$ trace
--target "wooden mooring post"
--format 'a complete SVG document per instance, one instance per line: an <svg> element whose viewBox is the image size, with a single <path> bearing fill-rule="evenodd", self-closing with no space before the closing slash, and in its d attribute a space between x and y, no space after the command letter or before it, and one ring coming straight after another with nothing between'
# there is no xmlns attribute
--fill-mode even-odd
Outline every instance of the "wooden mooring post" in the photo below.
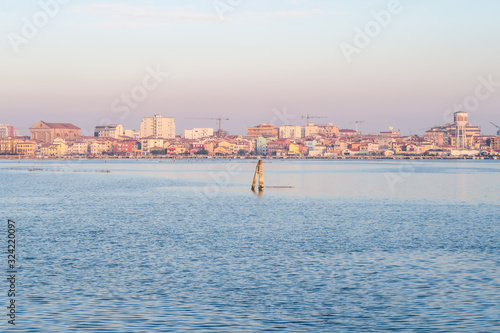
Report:
<svg viewBox="0 0 500 333"><path fill-rule="evenodd" d="M259 180L259 185L258 187L259 191L263 191L264 187L263 167L263 161L261 160L259 160L257 164L251 189L253 191L255 191L256 181L257 183L257 177Z"/></svg>

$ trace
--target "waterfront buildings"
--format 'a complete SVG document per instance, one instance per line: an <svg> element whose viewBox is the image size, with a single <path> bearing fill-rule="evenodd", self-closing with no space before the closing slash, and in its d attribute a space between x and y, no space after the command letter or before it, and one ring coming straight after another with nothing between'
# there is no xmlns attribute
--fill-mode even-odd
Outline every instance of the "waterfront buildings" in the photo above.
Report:
<svg viewBox="0 0 500 333"><path fill-rule="evenodd" d="M17 144L23 141L23 138L19 137L6 137L8 138L4 138L0 139L0 154L17 154Z"/></svg>
<svg viewBox="0 0 500 333"><path fill-rule="evenodd" d="M49 143L53 142L56 138L71 139L78 138L81 134L81 130L76 126L72 124L66 123L47 123L43 121L40 121L34 125L30 129L31 139L39 141L45 143Z"/></svg>
<svg viewBox="0 0 500 333"><path fill-rule="evenodd" d="M33 140L23 140L16 143L16 152L18 155L25 156L32 156L35 154L36 146L36 142Z"/></svg>
<svg viewBox="0 0 500 333"><path fill-rule="evenodd" d="M174 118L168 118L161 115L154 115L154 117L144 118L141 123L141 137L149 137L169 139L175 139L175 122Z"/></svg>
<svg viewBox="0 0 500 333"><path fill-rule="evenodd" d="M67 153L71 155L82 156L89 154L89 145L90 145L88 141L78 140L76 140L68 143Z"/></svg>
<svg viewBox="0 0 500 333"><path fill-rule="evenodd" d="M351 129L339 129L331 123L325 125L310 123L306 126L285 125L278 128L269 124L262 124L247 128L247 137L237 136L214 137L214 130L210 128L197 128L186 130L182 136L175 137L175 122L173 118L165 118L160 115L143 119L140 130L124 130L122 125L99 125L95 127L95 136L81 136L79 128L71 124L39 122L30 128L31 138L13 135L0 139L0 154L45 157L72 156L83 156L98 157L104 155L126 156L175 155L193 156L197 155L244 156L309 157L318 158L344 156L415 156L424 155L429 156L496 155L500 153L500 137L481 135L480 128L469 123L467 113L460 111L455 114L455 123L432 127L421 137L417 135L403 136L391 127L390 131L364 135ZM4 130L12 134L13 128L7 124L2 124ZM142 134L153 134L146 137Z"/></svg>
<svg viewBox="0 0 500 333"><path fill-rule="evenodd" d="M115 124L112 124L108 125L99 125L95 127L94 134L95 137L108 137L117 139L122 136L124 135L124 129L123 125Z"/></svg>

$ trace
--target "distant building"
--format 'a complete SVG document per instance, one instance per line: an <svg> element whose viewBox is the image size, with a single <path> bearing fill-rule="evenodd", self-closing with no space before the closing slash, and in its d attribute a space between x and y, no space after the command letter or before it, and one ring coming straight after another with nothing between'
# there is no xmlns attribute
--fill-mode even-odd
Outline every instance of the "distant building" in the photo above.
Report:
<svg viewBox="0 0 500 333"><path fill-rule="evenodd" d="M427 141L439 146L441 146L449 144L449 133L444 127L436 126L425 132L424 139Z"/></svg>
<svg viewBox="0 0 500 333"><path fill-rule="evenodd" d="M43 121L40 121L34 125L30 129L31 139L39 141L45 143L49 143L53 142L57 138L61 138L66 140L76 138L81 136L81 129L73 124L65 123L47 123Z"/></svg>
<svg viewBox="0 0 500 333"><path fill-rule="evenodd" d="M287 126L280 126L279 129L279 138L282 139L300 139L302 136L302 128L303 127L299 126L285 125Z"/></svg>
<svg viewBox="0 0 500 333"><path fill-rule="evenodd" d="M214 135L214 131L213 128L194 128L189 130L185 130L185 139L189 139L194 140L208 137L212 137Z"/></svg>
<svg viewBox="0 0 500 333"><path fill-rule="evenodd" d="M401 137L401 132L399 131L394 130L394 128L392 127L390 127L388 132L380 132L380 134L382 137L397 138Z"/></svg>
<svg viewBox="0 0 500 333"><path fill-rule="evenodd" d="M459 111L454 113L454 119L456 128L455 131L456 140L455 138L456 148L459 149L464 149L468 148L467 141L467 131L466 126L468 122L468 116L467 112Z"/></svg>
<svg viewBox="0 0 500 333"><path fill-rule="evenodd" d="M290 143L290 139L288 139L282 138L284 139L279 139L275 141L271 141L267 143L267 148L269 156L270 155L276 155L277 157L277 153L280 151L288 150Z"/></svg>
<svg viewBox="0 0 500 333"><path fill-rule="evenodd" d="M89 152L89 142L81 141L72 141L68 146L66 153L72 155L87 155Z"/></svg>
<svg viewBox="0 0 500 333"><path fill-rule="evenodd" d="M134 140L127 140L123 141L118 141L114 143L113 150L113 154L117 155L121 155L125 156L129 155L129 156L134 154L134 152L137 148L138 144L138 142Z"/></svg>
<svg viewBox="0 0 500 333"><path fill-rule="evenodd" d="M272 125L268 124L262 124L249 128L247 128L247 137L250 139L256 139L259 137L265 137L263 138L272 137L278 137L279 133L279 132L278 128Z"/></svg>
<svg viewBox="0 0 500 333"><path fill-rule="evenodd" d="M139 139L141 136L141 131L136 129L132 130L125 130L123 135L134 139Z"/></svg>
<svg viewBox="0 0 500 333"><path fill-rule="evenodd" d="M302 137L311 137L316 135L320 132L320 128L314 124L313 123L309 123L309 125L307 126L302 127Z"/></svg>
<svg viewBox="0 0 500 333"><path fill-rule="evenodd" d="M339 136L342 137L353 137L357 136L357 132L355 130L349 129L340 129L339 132Z"/></svg>
<svg viewBox="0 0 500 333"><path fill-rule="evenodd" d="M481 131L479 127L466 122L465 127L465 136L474 137L481 136ZM448 132L450 136L450 138L454 138L455 143L456 142L457 136L457 124L455 121L454 123L450 123L445 125L444 127ZM463 112L464 111L459 111L454 115L458 118L455 120L462 119L462 122L465 114L468 117L467 113Z"/></svg>
<svg viewBox="0 0 500 333"><path fill-rule="evenodd" d="M9 137L14 136L14 127L9 124L4 123L0 123L0 139Z"/></svg>
<svg viewBox="0 0 500 333"><path fill-rule="evenodd" d="M19 137L15 137L9 136L11 137L0 139L0 154L17 154L17 144L24 141L23 138Z"/></svg>
<svg viewBox="0 0 500 333"><path fill-rule="evenodd" d="M467 149L471 148L475 137L481 136L481 131L479 127L468 123L468 114L463 111L459 111L454 113L454 122L446 124L442 127L448 132L449 143L459 150Z"/></svg>
<svg viewBox="0 0 500 333"><path fill-rule="evenodd" d="M491 139L491 145L492 149L499 151L500 149L500 135L497 136Z"/></svg>
<svg viewBox="0 0 500 333"><path fill-rule="evenodd" d="M23 140L25 141L18 142L16 146L16 153L19 155L27 156L31 156L35 155L36 146L36 142L32 140Z"/></svg>
<svg viewBox="0 0 500 333"><path fill-rule="evenodd" d="M175 122L174 118L165 118L161 115L155 115L154 117L144 118L141 123L141 138L150 137L168 139L175 139Z"/></svg>
<svg viewBox="0 0 500 333"><path fill-rule="evenodd" d="M111 124L109 125L99 125L95 127L94 134L95 137L104 137L119 138L119 137L124 135L124 129L123 125Z"/></svg>
<svg viewBox="0 0 500 333"><path fill-rule="evenodd" d="M142 138L141 143L141 149L142 153L148 153L156 149L164 149L165 147L165 142L164 140L159 138L155 138L151 136L152 137Z"/></svg>
<svg viewBox="0 0 500 333"><path fill-rule="evenodd" d="M339 135L339 128L332 123L328 123L330 124L316 125L319 129L319 133L322 134L326 135L328 137L338 137Z"/></svg>
<svg viewBox="0 0 500 333"><path fill-rule="evenodd" d="M268 153L268 147L267 145L268 139L263 137L257 137L259 138L255 139L255 150L258 156L259 155L267 155Z"/></svg>

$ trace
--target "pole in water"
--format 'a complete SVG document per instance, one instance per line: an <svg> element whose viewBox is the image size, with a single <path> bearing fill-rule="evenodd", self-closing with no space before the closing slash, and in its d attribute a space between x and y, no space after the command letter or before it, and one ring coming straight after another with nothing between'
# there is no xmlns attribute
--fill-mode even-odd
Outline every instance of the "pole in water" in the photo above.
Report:
<svg viewBox="0 0 500 333"><path fill-rule="evenodd" d="M259 191L263 191L264 187L264 183L263 168L263 161L261 160L260 159L258 163L259 167Z"/></svg>
<svg viewBox="0 0 500 333"><path fill-rule="evenodd" d="M256 181L257 183L257 178L259 178L259 185L258 187L259 191L263 191L264 187L263 168L263 164L262 160L259 160L257 164L253 180L251 188L252 191L255 191Z"/></svg>

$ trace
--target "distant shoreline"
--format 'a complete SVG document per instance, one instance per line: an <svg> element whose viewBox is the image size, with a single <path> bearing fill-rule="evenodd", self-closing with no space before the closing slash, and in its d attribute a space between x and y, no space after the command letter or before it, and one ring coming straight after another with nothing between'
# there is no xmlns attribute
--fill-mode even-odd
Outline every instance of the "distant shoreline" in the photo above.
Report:
<svg viewBox="0 0 500 333"><path fill-rule="evenodd" d="M267 160L500 160L500 156L414 156L404 155L382 156L364 156L320 157L275 157L255 156L251 157L227 156L213 156L207 157L185 156L167 157L163 156L147 157L119 157L115 156L107 157L87 157L83 158L71 157L48 157L40 158L9 155L0 155L0 160L15 161L23 160L24 161L69 161L92 160L157 160L161 161L192 160L260 160L258 159Z"/></svg>

